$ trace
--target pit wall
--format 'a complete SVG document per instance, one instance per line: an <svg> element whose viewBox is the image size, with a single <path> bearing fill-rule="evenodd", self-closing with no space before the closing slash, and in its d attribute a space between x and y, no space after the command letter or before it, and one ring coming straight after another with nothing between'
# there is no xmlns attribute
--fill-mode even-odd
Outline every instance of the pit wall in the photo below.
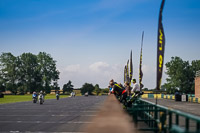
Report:
<svg viewBox="0 0 200 133"><path fill-rule="evenodd" d="M156 97L159 99L166 99L175 100L175 95L171 95L161 94L144 94L140 97L143 98L152 98L156 99ZM195 96L193 95L187 95L189 96L188 99L189 102L200 103L200 98L193 97Z"/></svg>

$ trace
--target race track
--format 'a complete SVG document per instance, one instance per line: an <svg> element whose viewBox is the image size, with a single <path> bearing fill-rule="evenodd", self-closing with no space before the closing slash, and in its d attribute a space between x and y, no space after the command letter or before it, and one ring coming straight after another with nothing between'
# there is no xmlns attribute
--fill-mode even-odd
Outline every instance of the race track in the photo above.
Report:
<svg viewBox="0 0 200 133"><path fill-rule="evenodd" d="M88 97L80 96L73 98L64 98L59 100L53 99L49 100L45 100L43 106L37 103L35 104L31 102L22 102L10 104L6 104L0 105L0 132L30 132L28 133L35 132L53 132L51 133L58 132L70 132L72 133L77 132L81 132L80 129L86 124L92 124L91 119L96 116L100 106L106 98L106 96L90 96Z"/></svg>
<svg viewBox="0 0 200 133"><path fill-rule="evenodd" d="M200 104L199 103L185 102L178 101L166 99L158 99L157 102L157 104L173 109L181 111L187 113L192 114L198 116L200 116L200 110L199 112L200 106ZM154 99L143 99L149 101L153 103L156 103L156 100Z"/></svg>

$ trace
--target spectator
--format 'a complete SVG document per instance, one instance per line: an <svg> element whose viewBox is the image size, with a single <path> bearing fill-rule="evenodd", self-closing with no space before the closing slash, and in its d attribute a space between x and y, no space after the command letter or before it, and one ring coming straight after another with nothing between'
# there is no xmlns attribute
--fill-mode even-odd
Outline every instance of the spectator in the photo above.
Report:
<svg viewBox="0 0 200 133"><path fill-rule="evenodd" d="M127 96L130 96L131 94L131 88L129 83L127 82L126 81L124 86L125 86L126 93L127 91Z"/></svg>
<svg viewBox="0 0 200 133"><path fill-rule="evenodd" d="M136 79L132 79L133 87L134 88L130 91L134 94L133 95L139 94L140 92L140 88L138 84L136 83Z"/></svg>

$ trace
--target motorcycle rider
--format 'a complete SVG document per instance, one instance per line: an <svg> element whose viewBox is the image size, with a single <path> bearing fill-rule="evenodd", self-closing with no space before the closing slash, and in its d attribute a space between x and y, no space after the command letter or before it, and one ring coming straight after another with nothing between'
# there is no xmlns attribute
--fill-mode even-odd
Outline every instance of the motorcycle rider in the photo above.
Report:
<svg viewBox="0 0 200 133"><path fill-rule="evenodd" d="M36 92L34 91L32 95L33 102L36 103L37 101L37 97L38 97Z"/></svg>
<svg viewBox="0 0 200 133"><path fill-rule="evenodd" d="M59 100L59 90L58 92L57 90L56 95L57 100Z"/></svg>
<svg viewBox="0 0 200 133"><path fill-rule="evenodd" d="M74 91L73 93L73 97L75 97L76 93Z"/></svg>
<svg viewBox="0 0 200 133"><path fill-rule="evenodd" d="M42 100L42 104L44 101L44 94L42 90L41 90L39 94L39 99L41 96Z"/></svg>
<svg viewBox="0 0 200 133"><path fill-rule="evenodd" d="M37 93L34 91L32 95L33 99L35 97L37 97Z"/></svg>

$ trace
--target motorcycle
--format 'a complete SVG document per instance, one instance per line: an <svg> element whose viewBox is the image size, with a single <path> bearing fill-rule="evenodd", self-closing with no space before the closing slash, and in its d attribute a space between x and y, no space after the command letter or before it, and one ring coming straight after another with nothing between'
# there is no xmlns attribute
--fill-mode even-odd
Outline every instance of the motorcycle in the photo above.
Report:
<svg viewBox="0 0 200 133"><path fill-rule="evenodd" d="M39 97L39 103L42 104L44 103L44 98L42 94L40 94Z"/></svg>
<svg viewBox="0 0 200 133"><path fill-rule="evenodd" d="M88 97L88 93L87 91L84 95L87 97Z"/></svg>
<svg viewBox="0 0 200 133"><path fill-rule="evenodd" d="M34 96L32 99L34 104L35 103L37 102L37 96Z"/></svg>
<svg viewBox="0 0 200 133"><path fill-rule="evenodd" d="M56 94L56 99L59 100L59 94Z"/></svg>
<svg viewBox="0 0 200 133"><path fill-rule="evenodd" d="M37 94L33 94L32 99L34 104L35 103L37 102Z"/></svg>

